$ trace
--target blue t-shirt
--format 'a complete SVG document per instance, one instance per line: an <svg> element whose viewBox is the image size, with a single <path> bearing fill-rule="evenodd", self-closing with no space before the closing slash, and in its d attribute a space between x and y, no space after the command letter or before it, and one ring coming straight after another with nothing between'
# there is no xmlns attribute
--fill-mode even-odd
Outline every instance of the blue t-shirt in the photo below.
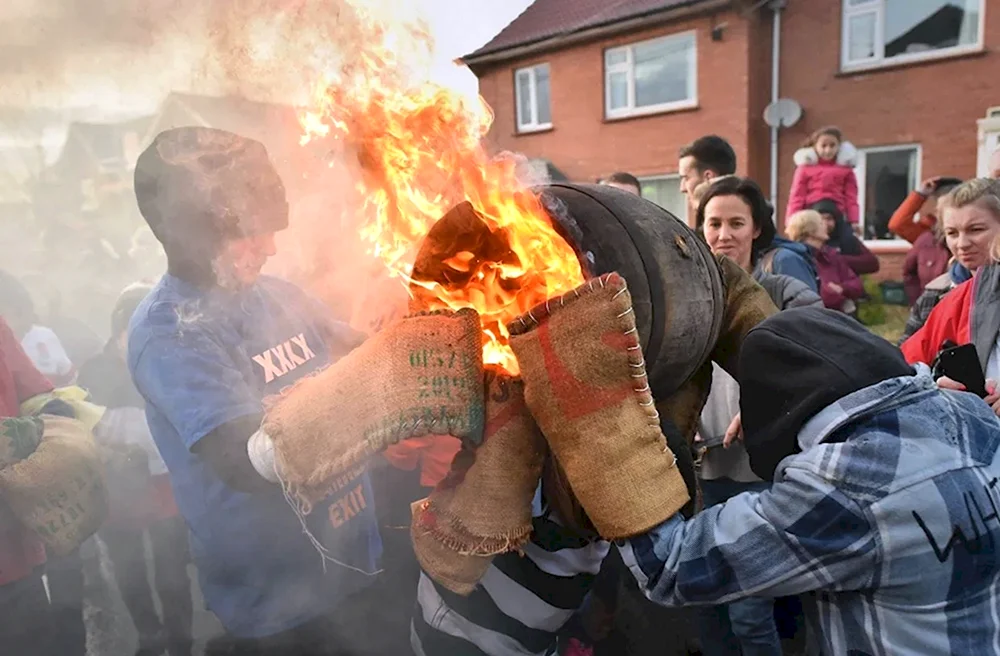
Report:
<svg viewBox="0 0 1000 656"><path fill-rule="evenodd" d="M198 441L223 424L239 418L262 413L262 399L331 364L347 350L337 345L345 327L326 318L322 305L288 282L265 276L245 291L202 290L167 274L136 311L129 330L129 366L137 387L147 402L147 419L154 439L167 466L179 508L190 529L192 551L208 605L231 634L240 637L263 637L293 628L330 610L341 600L369 583L382 551L367 472L348 479L327 501L315 506L305 524L328 551L327 567L277 484L270 493L248 495L232 489L221 481L209 464L191 452Z"/></svg>

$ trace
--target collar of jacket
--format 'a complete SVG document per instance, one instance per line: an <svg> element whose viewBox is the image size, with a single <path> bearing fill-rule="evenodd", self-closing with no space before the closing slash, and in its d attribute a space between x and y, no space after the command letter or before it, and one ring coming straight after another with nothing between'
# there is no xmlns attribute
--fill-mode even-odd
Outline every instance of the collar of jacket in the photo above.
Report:
<svg viewBox="0 0 1000 656"><path fill-rule="evenodd" d="M831 165L834 164L842 166L855 167L857 162L857 148L849 141L842 142L835 161L822 162ZM821 163L818 155L813 146L797 149L793 157L794 162L796 166L811 165L815 165Z"/></svg>
<svg viewBox="0 0 1000 656"><path fill-rule="evenodd" d="M916 375L896 377L856 391L840 399L823 409L809 420L800 430L797 438L800 449L804 451L821 443L834 432L845 425L865 417L880 413L909 400L912 395L937 390L930 368L921 362L915 366Z"/></svg>
<svg viewBox="0 0 1000 656"><path fill-rule="evenodd" d="M970 334L972 341L976 348L982 368L985 372L990 353L996 341L997 334L1000 330L1000 264L990 264L980 268L974 276L973 286L972 306L970 316Z"/></svg>

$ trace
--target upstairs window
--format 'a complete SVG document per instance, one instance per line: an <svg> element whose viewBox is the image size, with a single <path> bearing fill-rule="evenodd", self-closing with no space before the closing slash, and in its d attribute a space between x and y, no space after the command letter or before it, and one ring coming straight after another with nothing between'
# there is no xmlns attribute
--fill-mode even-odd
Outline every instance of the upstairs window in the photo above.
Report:
<svg viewBox="0 0 1000 656"><path fill-rule="evenodd" d="M606 117L611 119L692 107L697 104L697 84L696 38L694 32L687 32L610 49L604 52Z"/></svg>
<svg viewBox="0 0 1000 656"><path fill-rule="evenodd" d="M527 68L518 69L515 73L515 89L517 112L517 126L518 132L529 132L547 129L552 127L550 103L550 70L548 64L540 64Z"/></svg>
<svg viewBox="0 0 1000 656"><path fill-rule="evenodd" d="M985 0L842 0L843 13L842 28L842 65L844 69L876 67L880 65L940 57L982 48L982 25Z"/></svg>

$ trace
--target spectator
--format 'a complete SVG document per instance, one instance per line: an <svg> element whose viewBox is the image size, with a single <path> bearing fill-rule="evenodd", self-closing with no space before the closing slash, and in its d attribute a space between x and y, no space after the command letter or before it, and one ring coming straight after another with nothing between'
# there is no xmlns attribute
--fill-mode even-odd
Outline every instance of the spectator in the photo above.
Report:
<svg viewBox="0 0 1000 656"><path fill-rule="evenodd" d="M8 273L0 271L0 312L7 320L9 325L20 340L22 347L37 369L58 387L72 385L76 377L76 369L55 333L50 328L40 325L31 295L18 279Z"/></svg>
<svg viewBox="0 0 1000 656"><path fill-rule="evenodd" d="M187 569L189 556L187 528L176 507L166 467L156 447L145 418L145 404L131 380L126 360L128 323L135 309L153 287L141 283L128 287L118 299L111 317L111 337L101 354L86 362L80 370L80 384L88 390L94 402L107 407L104 416L93 432L106 453L110 516L100 533L114 569L115 580L139 637L138 655L151 656L166 651L169 656L191 656L192 595ZM164 621L159 619L148 577L144 541L148 538L151 547L155 587Z"/></svg>
<svg viewBox="0 0 1000 656"><path fill-rule="evenodd" d="M839 253L841 257L856 274L861 275L874 273L879 270L880 264L876 255L870 251L854 233L843 217L835 202L830 199L823 199L812 205L811 209L819 212L825 223L829 237L826 245Z"/></svg>
<svg viewBox="0 0 1000 656"><path fill-rule="evenodd" d="M728 256L754 277L769 294L778 309L809 306L822 307L822 300L803 283L791 277L753 270L757 255L768 245L775 233L769 206L760 189L752 180L730 177L716 178L703 190L697 216L697 222L714 254ZM699 477L704 506L708 509L744 492L761 492L771 486L751 471L748 455L740 440L739 389L737 381L713 362L711 391L701 415L696 441L708 447L702 456ZM737 653L781 656L782 649L774 617L774 603L770 598L748 598L725 605L708 607L700 614L700 634L702 653L709 656Z"/></svg>
<svg viewBox="0 0 1000 656"><path fill-rule="evenodd" d="M919 187L911 192L893 214L887 228L898 237L914 244L920 236L928 232L938 222L938 218L941 214L937 201L963 182L958 178L936 176L923 181ZM930 278L941 274L942 270Z"/></svg>
<svg viewBox="0 0 1000 656"><path fill-rule="evenodd" d="M987 391L991 392L985 400L1000 414L1000 396L996 391L996 381L1000 381L1000 345L996 342L1000 332L1000 268L994 263L975 266L979 262L986 262L988 257L995 258L996 239L1000 231L1000 181L981 177L964 183L950 194L944 213L946 236L960 262L976 269L972 279L958 285L943 297L929 315L925 324L900 346L909 363L933 362L942 346L948 341L960 345L974 343L983 372L988 379Z"/></svg>
<svg viewBox="0 0 1000 656"><path fill-rule="evenodd" d="M812 134L804 147L796 151L794 158L796 166L786 212L789 216L824 199L832 199L842 215L846 217L853 230L857 230L859 225L859 213L857 181L853 170L856 163L857 149L849 142L845 141L840 130L832 125L820 129Z"/></svg>
<svg viewBox="0 0 1000 656"><path fill-rule="evenodd" d="M776 234L771 243L756 261L755 269L765 273L779 274L791 277L801 281L814 293L819 293L819 285L816 266L812 253L807 245L786 238Z"/></svg>
<svg viewBox="0 0 1000 656"><path fill-rule="evenodd" d="M896 348L847 317L824 309L802 308L777 313L748 332L739 361L744 438L754 473L773 484L766 492L741 494L686 521L676 515L647 533L620 543L621 554L647 596L664 605L716 604L745 598L810 593L802 599L810 607L815 654L998 654L997 581L1000 571L993 547L1000 539L1000 525L989 512L997 504L992 482L1000 476L1000 423L974 396L937 389L927 367L910 368Z"/></svg>
<svg viewBox="0 0 1000 656"><path fill-rule="evenodd" d="M616 172L601 181L601 184L613 187L641 196L641 185L638 179L632 174L625 172Z"/></svg>
<svg viewBox="0 0 1000 656"><path fill-rule="evenodd" d="M826 245L827 239L826 225L819 213L813 210L802 210L794 214L789 218L786 230L790 238L809 247L817 268L820 287L820 294L826 307L852 315L856 314L857 307L855 301L864 295L864 288L861 280L836 250Z"/></svg>
<svg viewBox="0 0 1000 656"><path fill-rule="evenodd" d="M724 139L716 135L706 135L680 149L678 168L681 192L687 196L689 208L692 214L697 210L697 204L692 195L698 185L721 176L735 174L737 166L736 155L731 145Z"/></svg>
<svg viewBox="0 0 1000 656"><path fill-rule="evenodd" d="M325 307L288 282L259 274L275 250L274 233L287 227L288 209L284 186L262 143L226 131L187 126L160 133L136 161L135 189L138 208L166 251L168 271L136 311L129 332L128 361L135 385L144 399L150 431L168 470L178 506L191 532L192 553L208 606L220 619L227 634L209 645L208 654L258 654L379 653L378 612L366 598L381 550L368 475L364 472L352 476L335 495L318 504L301 520L286 501L281 487L258 474L248 455L251 437L260 435L264 398L327 366L358 344L357 333L331 319Z"/></svg>

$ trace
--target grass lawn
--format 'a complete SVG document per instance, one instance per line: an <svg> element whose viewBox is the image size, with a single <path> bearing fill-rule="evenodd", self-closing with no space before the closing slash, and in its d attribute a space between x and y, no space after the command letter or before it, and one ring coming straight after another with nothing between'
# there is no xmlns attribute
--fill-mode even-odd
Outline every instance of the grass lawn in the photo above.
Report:
<svg viewBox="0 0 1000 656"><path fill-rule="evenodd" d="M909 315L909 308L907 307L892 305L882 305L885 314L883 322L868 326L871 331L879 335L894 344L897 343L903 332L906 321Z"/></svg>

